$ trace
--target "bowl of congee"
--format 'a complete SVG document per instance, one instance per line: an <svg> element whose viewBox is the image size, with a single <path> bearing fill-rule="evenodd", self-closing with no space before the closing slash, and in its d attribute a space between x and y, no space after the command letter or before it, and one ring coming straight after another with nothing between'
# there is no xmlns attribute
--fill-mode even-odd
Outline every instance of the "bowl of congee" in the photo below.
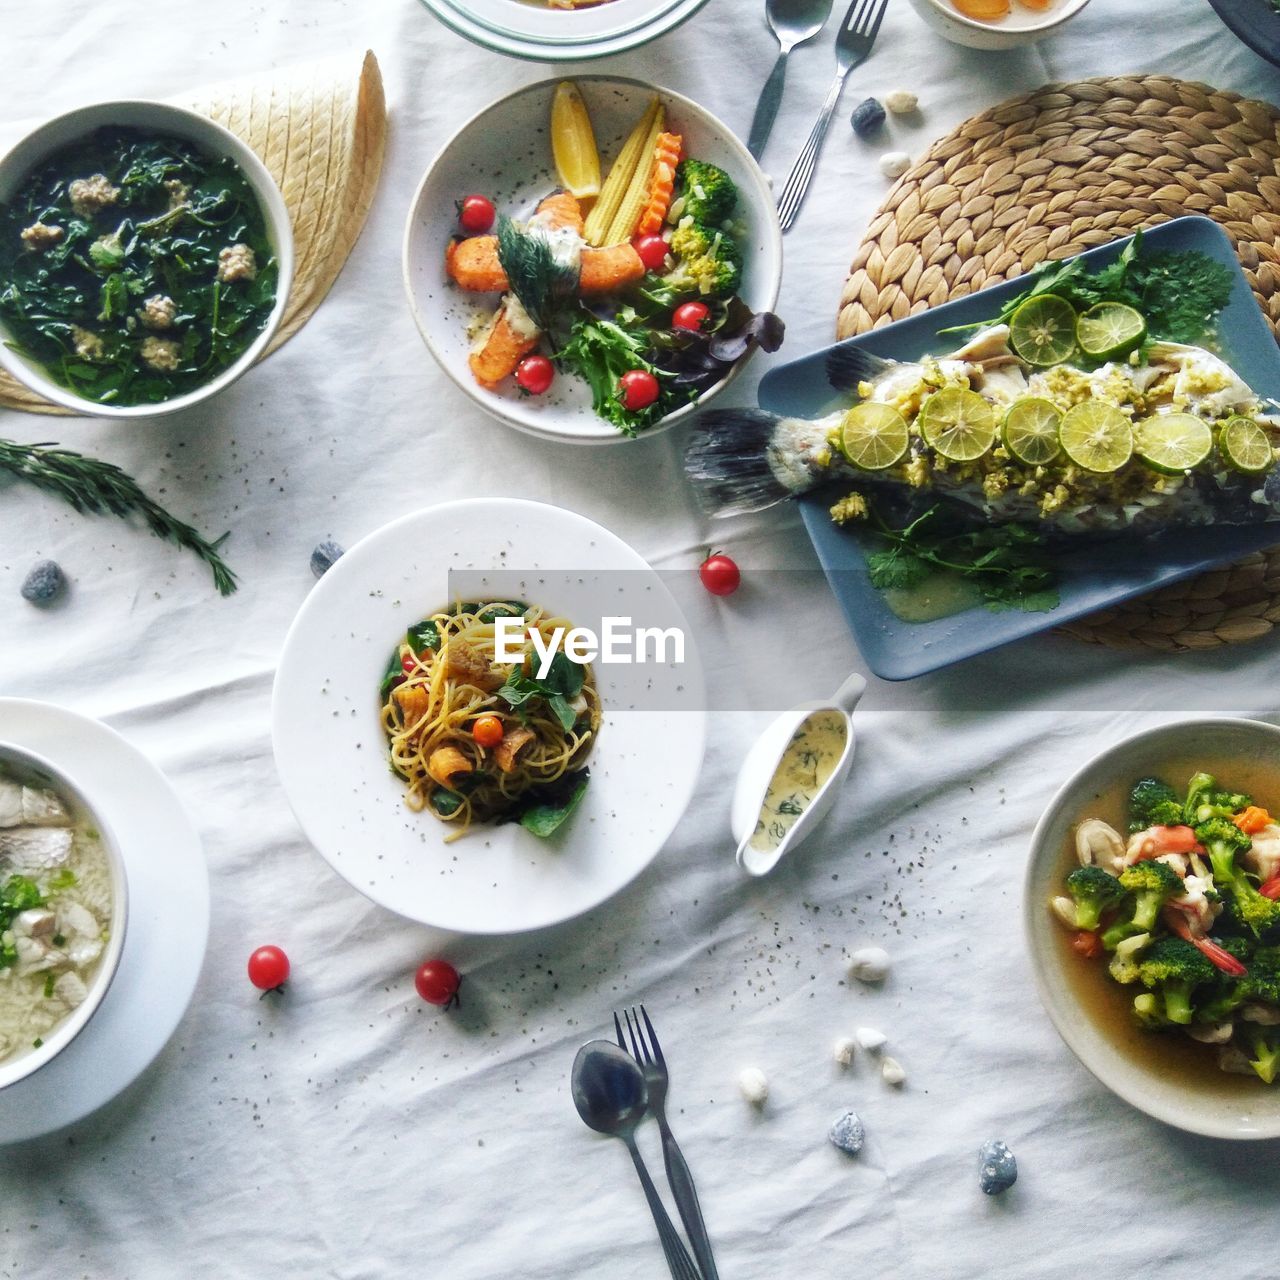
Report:
<svg viewBox="0 0 1280 1280"><path fill-rule="evenodd" d="M90 1021L108 992L121 958L126 929L127 885L123 858L105 821L70 778L49 761L16 744L0 741L0 1094L57 1058Z"/></svg>
<svg viewBox="0 0 1280 1280"><path fill-rule="evenodd" d="M282 195L260 158L234 134L195 112L159 102L125 101L83 107L45 122L0 159L0 365L33 392L74 412L101 417L142 417L177 411L205 399L236 380L261 355L281 322L292 277L293 249L289 218Z"/></svg>

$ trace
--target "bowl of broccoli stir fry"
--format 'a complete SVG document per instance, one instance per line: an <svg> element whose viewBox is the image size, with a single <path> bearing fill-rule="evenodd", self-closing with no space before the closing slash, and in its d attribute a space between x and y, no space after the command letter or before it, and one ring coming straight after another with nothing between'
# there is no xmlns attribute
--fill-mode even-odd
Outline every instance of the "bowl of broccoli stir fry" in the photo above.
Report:
<svg viewBox="0 0 1280 1280"><path fill-rule="evenodd" d="M1168 1124L1212 1136L1253 1139L1280 1135L1280 1084L1280 728L1259 721L1214 719L1178 722L1141 733L1112 747L1076 773L1055 797L1034 834L1024 910L1032 963L1042 1000L1063 1039L1097 1077L1127 1101Z"/></svg>

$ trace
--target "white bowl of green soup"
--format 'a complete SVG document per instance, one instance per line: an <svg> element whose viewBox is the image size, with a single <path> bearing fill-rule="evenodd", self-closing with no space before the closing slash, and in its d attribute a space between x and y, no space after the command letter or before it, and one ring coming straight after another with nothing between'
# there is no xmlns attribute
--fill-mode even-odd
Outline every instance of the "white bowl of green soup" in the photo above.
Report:
<svg viewBox="0 0 1280 1280"><path fill-rule="evenodd" d="M0 364L27 387L52 402L82 414L112 418L152 416L184 409L218 392L242 375L264 352L283 316L293 272L292 234L284 198L260 158L234 134L195 112L156 101L98 103L54 118L26 136L0 162Z"/></svg>

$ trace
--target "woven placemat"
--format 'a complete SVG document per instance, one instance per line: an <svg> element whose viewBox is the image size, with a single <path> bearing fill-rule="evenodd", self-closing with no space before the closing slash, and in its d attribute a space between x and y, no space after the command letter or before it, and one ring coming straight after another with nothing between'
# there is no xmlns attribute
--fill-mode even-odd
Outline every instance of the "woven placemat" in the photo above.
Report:
<svg viewBox="0 0 1280 1280"><path fill-rule="evenodd" d="M1212 216L1229 234L1272 330L1280 334L1280 113L1269 104L1165 76L1134 76L1049 85L971 118L932 146L893 188L857 250L842 296L837 331L843 339L1020 274L1045 259L1065 257L1185 213ZM1063 627L1082 640L1118 647L1186 651L1257 639L1280 624L1280 552L1279 547Z"/></svg>
<svg viewBox="0 0 1280 1280"><path fill-rule="evenodd" d="M239 136L258 153L280 188L290 215L295 247L294 279L282 322L264 356L279 348L306 323L334 283L362 229L376 189L385 147L387 116L381 73L372 51L358 57L341 57L212 86L172 101L200 112ZM0 407L52 415L70 412L51 404L0 370Z"/></svg>

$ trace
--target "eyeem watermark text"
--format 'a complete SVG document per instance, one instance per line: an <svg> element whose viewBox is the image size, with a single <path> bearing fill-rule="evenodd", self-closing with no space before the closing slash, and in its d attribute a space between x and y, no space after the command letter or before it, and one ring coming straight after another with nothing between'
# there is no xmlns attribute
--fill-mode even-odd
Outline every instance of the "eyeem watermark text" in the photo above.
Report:
<svg viewBox="0 0 1280 1280"><path fill-rule="evenodd" d="M547 679L555 653L561 651L575 663L629 664L682 664L685 659L685 637L681 628L635 627L631 616L604 616L599 635L588 627L556 627L548 638L537 627L528 627L524 619L517 617L499 617L495 619L495 660L501 664L514 664L523 661L526 645L530 642L538 657L537 678Z"/></svg>

